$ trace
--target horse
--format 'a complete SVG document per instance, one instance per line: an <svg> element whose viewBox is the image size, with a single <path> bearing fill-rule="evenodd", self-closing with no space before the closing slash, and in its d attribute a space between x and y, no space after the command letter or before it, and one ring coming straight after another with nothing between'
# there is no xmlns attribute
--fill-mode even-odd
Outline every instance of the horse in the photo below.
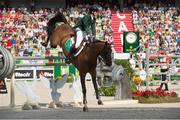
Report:
<svg viewBox="0 0 180 120"><path fill-rule="evenodd" d="M100 56L102 60L107 66L111 66L112 64L111 54L112 52L111 46L109 43L101 41L96 41L88 44L85 44L82 50L77 56L73 58L71 62L77 69L79 71L82 89L83 95L83 105L84 103L83 111L88 111L87 101L86 96L86 92L85 77L87 73L90 73L95 91L96 95L96 99L98 100L98 105L103 105L103 103L100 97L99 91L98 90L98 86L96 80L96 72L97 60ZM73 28L69 24L62 13L57 13L54 17L49 20L47 26L48 39L49 43L52 48L56 48L59 45L62 49L65 56L67 57L69 56L69 52L66 47L66 42L73 37L75 37L75 32ZM82 45L84 43L81 43L81 47Z"/></svg>

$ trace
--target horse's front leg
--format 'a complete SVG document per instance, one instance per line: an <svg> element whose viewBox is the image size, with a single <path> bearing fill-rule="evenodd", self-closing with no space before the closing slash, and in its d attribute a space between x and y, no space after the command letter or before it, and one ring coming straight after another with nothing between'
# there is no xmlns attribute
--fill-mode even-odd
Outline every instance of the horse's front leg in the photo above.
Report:
<svg viewBox="0 0 180 120"><path fill-rule="evenodd" d="M84 112L88 111L87 102L86 96L86 92L85 79L85 74L80 74L81 82L82 89L83 95L83 105L84 103L83 111L86 111Z"/></svg>
<svg viewBox="0 0 180 120"><path fill-rule="evenodd" d="M99 94L99 92L96 80L96 71L94 71L90 73L92 77L92 80L95 91L96 95L96 99L98 100L98 105L103 105L103 103Z"/></svg>

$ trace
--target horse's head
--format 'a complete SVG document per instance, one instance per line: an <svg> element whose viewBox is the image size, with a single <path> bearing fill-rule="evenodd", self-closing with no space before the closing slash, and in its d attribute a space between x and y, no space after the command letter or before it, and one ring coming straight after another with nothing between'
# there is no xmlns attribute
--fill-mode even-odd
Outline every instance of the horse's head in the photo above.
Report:
<svg viewBox="0 0 180 120"><path fill-rule="evenodd" d="M63 14L58 12L57 14L56 12L56 15L48 21L47 26L47 41L51 41L50 42L51 47L56 48L58 44L58 41L57 40L59 39L55 38L59 36L52 36L54 33L57 27L58 22L59 23L62 23L67 24L68 23L64 15Z"/></svg>
<svg viewBox="0 0 180 120"><path fill-rule="evenodd" d="M111 45L109 43L105 42L104 46L101 52L100 53L101 58L102 57L104 62L107 66L111 66L112 64L112 55L111 57L112 53Z"/></svg>

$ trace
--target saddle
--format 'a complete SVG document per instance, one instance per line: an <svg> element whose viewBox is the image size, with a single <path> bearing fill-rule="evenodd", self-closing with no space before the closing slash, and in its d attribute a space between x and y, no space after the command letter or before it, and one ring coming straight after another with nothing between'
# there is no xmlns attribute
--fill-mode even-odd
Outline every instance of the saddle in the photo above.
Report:
<svg viewBox="0 0 180 120"><path fill-rule="evenodd" d="M79 47L77 48L75 48L75 44L72 45L69 52L68 59L72 60L77 56L78 56L83 49L87 43L88 42L82 41Z"/></svg>
<svg viewBox="0 0 180 120"><path fill-rule="evenodd" d="M80 30L76 29L74 31L75 35L74 33L74 37L73 41L74 41L71 47L71 51L69 52L74 53L77 51L78 51L78 50L83 44L85 42L89 44L91 40L90 41L90 37L87 38L87 36L86 32L83 32L83 39L81 43L78 47L79 48L75 48L75 46L77 39L76 40L77 36L77 32Z"/></svg>
<svg viewBox="0 0 180 120"><path fill-rule="evenodd" d="M89 45L91 40L90 41L90 37L87 38L87 35L84 31L83 34L83 40L82 41L78 47L79 48L75 48L75 46L77 39L76 41L77 35L77 31L79 30L75 29L74 31L74 35L71 39L70 37L71 41L72 44L68 47L70 47L68 51L69 51L69 54L67 58L69 59L65 62L69 64L77 55L80 55L78 54L82 51L85 46L85 45Z"/></svg>
<svg viewBox="0 0 180 120"><path fill-rule="evenodd" d="M72 60L74 60L76 56L77 56L81 53L85 46L89 44L89 43L83 41L78 48L75 48L73 45L71 48L68 56L66 62L67 63L69 64Z"/></svg>

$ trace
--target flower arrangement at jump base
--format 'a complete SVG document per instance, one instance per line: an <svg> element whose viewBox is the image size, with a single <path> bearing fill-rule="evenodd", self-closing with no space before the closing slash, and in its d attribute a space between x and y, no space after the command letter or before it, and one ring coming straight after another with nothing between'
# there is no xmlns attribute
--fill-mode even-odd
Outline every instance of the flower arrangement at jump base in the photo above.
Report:
<svg viewBox="0 0 180 120"><path fill-rule="evenodd" d="M137 75L134 75L132 79L133 80L138 84L141 84L139 83L143 82L141 78Z"/></svg>
<svg viewBox="0 0 180 120"><path fill-rule="evenodd" d="M154 89L148 90L144 90L142 89L142 85L145 85L145 81L143 81L139 75L134 75L131 80L131 88L133 96L133 99L135 99L139 101L139 103L169 103L180 102L180 98L177 93L173 91L169 92L167 92L162 89L156 88L158 89L152 90ZM150 77L149 80L151 80Z"/></svg>
<svg viewBox="0 0 180 120"><path fill-rule="evenodd" d="M167 92L161 89L155 89L157 90L150 89L152 90L138 90L135 92L133 92L133 98L138 100L140 104L141 103L167 103L180 102L180 98L179 98L177 93L173 91L171 92Z"/></svg>
<svg viewBox="0 0 180 120"><path fill-rule="evenodd" d="M132 92L137 92L135 91L139 90L141 85L145 83L144 82L140 77L139 75L134 75L131 80L130 82L131 84L131 88Z"/></svg>

